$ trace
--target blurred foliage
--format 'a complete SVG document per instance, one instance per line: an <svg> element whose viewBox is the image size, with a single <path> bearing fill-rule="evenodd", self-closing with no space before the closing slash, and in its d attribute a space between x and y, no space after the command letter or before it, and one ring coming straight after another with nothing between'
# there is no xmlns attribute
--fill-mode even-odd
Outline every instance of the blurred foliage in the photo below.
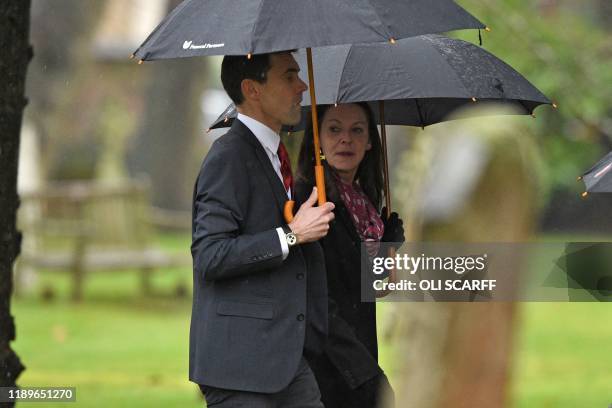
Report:
<svg viewBox="0 0 612 408"><path fill-rule="evenodd" d="M461 4L491 28L491 32L482 32L483 47L502 59L519 71L560 107L555 110L545 105L536 110L535 130L544 154L550 187L555 190L562 189L580 190L584 187L575 179L589 168L608 149L612 148L612 65L612 37L609 30L610 8L604 7L601 2L586 0L577 4L559 0L460 0ZM470 30L452 34L467 41L477 42L479 37Z"/></svg>

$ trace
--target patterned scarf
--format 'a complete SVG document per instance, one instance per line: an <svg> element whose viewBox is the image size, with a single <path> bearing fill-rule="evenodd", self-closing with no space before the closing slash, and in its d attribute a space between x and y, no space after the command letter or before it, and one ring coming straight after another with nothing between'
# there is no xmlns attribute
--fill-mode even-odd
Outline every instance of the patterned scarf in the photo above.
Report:
<svg viewBox="0 0 612 408"><path fill-rule="evenodd" d="M380 244L379 244L384 232L384 226L383 221L368 197L363 191L357 182L350 184L344 183L334 171L336 186L341 198L350 215L352 221L360 238L365 244L369 255L374 256L378 251Z"/></svg>

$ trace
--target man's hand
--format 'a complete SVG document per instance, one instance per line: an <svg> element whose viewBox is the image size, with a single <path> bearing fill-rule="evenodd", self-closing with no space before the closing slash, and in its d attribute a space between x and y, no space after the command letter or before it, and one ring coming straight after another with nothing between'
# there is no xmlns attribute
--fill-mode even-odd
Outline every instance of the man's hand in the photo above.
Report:
<svg viewBox="0 0 612 408"><path fill-rule="evenodd" d="M329 229L329 224L335 217L333 212L334 204L330 202L327 202L321 206L317 207L313 207L317 200L317 188L314 187L310 197L300 207L293 220L288 226L296 236L299 244L316 241L325 236Z"/></svg>

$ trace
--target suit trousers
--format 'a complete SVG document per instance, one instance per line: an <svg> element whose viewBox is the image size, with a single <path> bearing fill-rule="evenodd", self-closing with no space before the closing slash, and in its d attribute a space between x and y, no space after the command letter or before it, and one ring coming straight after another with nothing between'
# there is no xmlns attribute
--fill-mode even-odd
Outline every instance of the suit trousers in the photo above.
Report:
<svg viewBox="0 0 612 408"><path fill-rule="evenodd" d="M207 407L222 408L325 408L321 401L321 395L315 377L306 360L302 357L295 376L287 387L277 393L269 394L232 390L228 390L204 385L199 385L205 397Z"/></svg>

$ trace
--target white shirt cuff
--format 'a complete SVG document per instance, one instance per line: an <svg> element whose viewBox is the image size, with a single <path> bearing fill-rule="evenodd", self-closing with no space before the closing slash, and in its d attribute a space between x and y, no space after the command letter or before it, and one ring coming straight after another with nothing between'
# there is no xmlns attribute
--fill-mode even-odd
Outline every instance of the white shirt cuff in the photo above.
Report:
<svg viewBox="0 0 612 408"><path fill-rule="evenodd" d="M276 229L276 230L278 234L282 250L282 259L284 260L288 257L289 253L289 248L285 235L284 231L282 227L280 227Z"/></svg>

